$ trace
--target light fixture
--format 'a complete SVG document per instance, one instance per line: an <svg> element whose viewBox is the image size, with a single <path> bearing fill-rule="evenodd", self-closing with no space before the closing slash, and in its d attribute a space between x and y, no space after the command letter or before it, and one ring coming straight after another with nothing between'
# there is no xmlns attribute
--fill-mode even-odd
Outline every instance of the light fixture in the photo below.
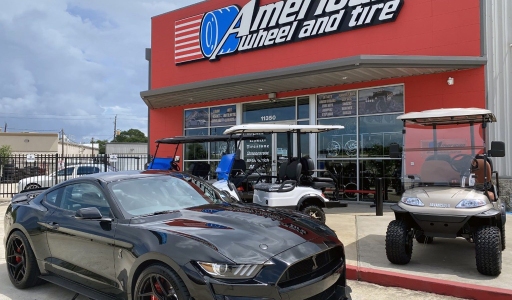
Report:
<svg viewBox="0 0 512 300"><path fill-rule="evenodd" d="M452 85L454 85L454 78L453 77L449 77L447 80L447 84L451 86Z"/></svg>
<svg viewBox="0 0 512 300"><path fill-rule="evenodd" d="M271 100L275 99L277 96L275 92L270 93L268 94L268 98Z"/></svg>
<svg viewBox="0 0 512 300"><path fill-rule="evenodd" d="M349 77L345 76L341 78L344 80L349 79L347 78Z"/></svg>

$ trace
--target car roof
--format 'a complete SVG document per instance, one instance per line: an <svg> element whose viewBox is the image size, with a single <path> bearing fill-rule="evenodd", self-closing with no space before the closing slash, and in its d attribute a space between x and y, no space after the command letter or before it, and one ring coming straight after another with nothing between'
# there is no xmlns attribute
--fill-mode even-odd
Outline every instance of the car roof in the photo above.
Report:
<svg viewBox="0 0 512 300"><path fill-rule="evenodd" d="M398 116L397 119L407 121L407 122L425 125L436 124L456 124L471 123L496 122L496 117L490 110L479 108L442 108L440 109L435 109L408 113Z"/></svg>
<svg viewBox="0 0 512 300"><path fill-rule="evenodd" d="M265 123L263 124L251 124L237 125L230 128L224 131L224 134L232 134L255 133L264 133L287 132L297 132L299 131L303 133L316 133L334 130L344 129L344 126L338 125L297 125L275 124L269 124Z"/></svg>
<svg viewBox="0 0 512 300"><path fill-rule="evenodd" d="M191 175L184 172L180 172L165 170L143 170L145 171L138 170L133 171L126 171L110 172L106 172L90 174L80 177L73 179L67 180L69 181L73 180L73 181L82 179L87 178L92 178L101 180L108 183L110 182L123 180L133 178L140 178L154 176L167 176L180 177L184 176L191 177Z"/></svg>

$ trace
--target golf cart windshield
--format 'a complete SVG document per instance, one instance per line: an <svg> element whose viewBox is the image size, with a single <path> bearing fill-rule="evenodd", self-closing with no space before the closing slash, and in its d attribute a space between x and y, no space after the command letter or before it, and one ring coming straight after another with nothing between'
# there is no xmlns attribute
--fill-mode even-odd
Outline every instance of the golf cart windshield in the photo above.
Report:
<svg viewBox="0 0 512 300"><path fill-rule="evenodd" d="M452 186L463 187L474 186L476 177L474 171L478 166L478 161L483 158L485 151L485 131L483 127L487 122L492 122L493 115L489 116L481 113L477 115L464 115L464 111L446 112L449 110L441 110L432 115L417 113L406 114L398 118L405 121L406 131L404 153L404 167L405 171L404 182L405 189L421 186ZM442 112L446 115L438 115Z"/></svg>

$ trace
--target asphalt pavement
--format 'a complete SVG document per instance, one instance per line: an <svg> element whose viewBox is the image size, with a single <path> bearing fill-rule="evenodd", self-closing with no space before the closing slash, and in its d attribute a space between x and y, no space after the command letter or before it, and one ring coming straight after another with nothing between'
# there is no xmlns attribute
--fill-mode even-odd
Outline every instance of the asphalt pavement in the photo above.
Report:
<svg viewBox="0 0 512 300"><path fill-rule="evenodd" d="M345 246L348 268L348 284L351 290L351 299L387 299L394 300L397 296L412 300L429 299L433 300L450 299L512 299L511 276L512 249L503 251L503 273L497 277L484 276L477 272L474 259L474 246L463 239L436 239L431 245L414 244L412 261L407 265L400 266L389 263L385 254L385 234L388 223L395 218L388 205L385 205L384 216L375 216L375 209L366 204L349 203L348 207L327 209L327 224L334 229ZM0 246L0 300L7 299L21 300L72 299L75 293L51 284L45 284L26 290L17 290L10 283L7 274L4 248ZM7 204L0 199L0 240L3 241L4 229L4 214ZM508 232L512 232L512 223L507 223ZM78 297L82 300L87 298Z"/></svg>

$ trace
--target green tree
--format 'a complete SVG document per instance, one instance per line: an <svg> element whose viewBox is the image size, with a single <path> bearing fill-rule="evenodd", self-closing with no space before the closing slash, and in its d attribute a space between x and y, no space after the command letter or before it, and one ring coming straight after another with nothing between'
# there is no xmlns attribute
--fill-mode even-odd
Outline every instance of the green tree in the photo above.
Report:
<svg viewBox="0 0 512 300"><path fill-rule="evenodd" d="M108 140L98 140L94 142L97 143L98 143L99 149L99 154L105 154L106 152L106 143L108 143Z"/></svg>
<svg viewBox="0 0 512 300"><path fill-rule="evenodd" d="M7 159L12 155L12 149L10 145L2 145L0 148L0 165L5 165L3 164L7 163Z"/></svg>
<svg viewBox="0 0 512 300"><path fill-rule="evenodd" d="M116 139L112 142L126 142L143 143L147 143L148 141L148 137L146 137L144 133L137 129L130 129L126 131L121 131L119 135L114 138Z"/></svg>

